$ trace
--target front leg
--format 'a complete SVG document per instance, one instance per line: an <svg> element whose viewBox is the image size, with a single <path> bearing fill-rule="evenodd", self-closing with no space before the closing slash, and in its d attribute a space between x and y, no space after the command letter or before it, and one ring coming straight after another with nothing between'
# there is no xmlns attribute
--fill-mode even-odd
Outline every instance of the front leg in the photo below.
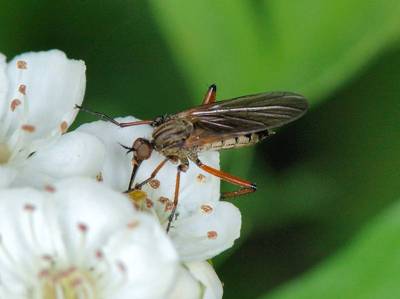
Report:
<svg viewBox="0 0 400 299"><path fill-rule="evenodd" d="M173 208L169 217L167 226L166 231L168 233L171 227L172 222L176 213L176 211L178 204L179 197L180 181L180 176L181 172L185 172L188 170L189 166L189 162L187 161L182 161L182 162L177 168L176 181L175 186L174 199L173 204Z"/></svg>

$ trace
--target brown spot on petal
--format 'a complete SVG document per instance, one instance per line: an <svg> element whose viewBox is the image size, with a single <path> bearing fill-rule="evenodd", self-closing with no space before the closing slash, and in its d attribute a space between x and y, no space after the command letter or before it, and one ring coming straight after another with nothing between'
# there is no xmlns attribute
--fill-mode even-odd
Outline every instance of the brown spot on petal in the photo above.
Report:
<svg viewBox="0 0 400 299"><path fill-rule="evenodd" d="M165 211L172 211L174 207L174 203L172 201L168 201L165 206Z"/></svg>
<svg viewBox="0 0 400 299"><path fill-rule="evenodd" d="M18 60L16 63L18 69L27 69L27 62L22 60Z"/></svg>
<svg viewBox="0 0 400 299"><path fill-rule="evenodd" d="M212 239L213 240L217 238L218 234L216 231L208 231L207 233L207 237L208 239Z"/></svg>
<svg viewBox="0 0 400 299"><path fill-rule="evenodd" d="M204 204L204 205L201 206L201 210L206 214L208 214L212 212L213 211L213 207L209 205Z"/></svg>
<svg viewBox="0 0 400 299"><path fill-rule="evenodd" d="M155 205L154 204L151 199L147 198L146 199L146 206L147 208L151 208Z"/></svg>
<svg viewBox="0 0 400 299"><path fill-rule="evenodd" d="M158 200L160 203L165 204L169 202L169 199L166 197L161 196Z"/></svg>
<svg viewBox="0 0 400 299"><path fill-rule="evenodd" d="M204 183L206 180L206 176L202 174L199 174L196 179L198 179L196 180L200 183Z"/></svg>
<svg viewBox="0 0 400 299"><path fill-rule="evenodd" d="M102 251L100 250L96 250L95 254L96 258L100 260L101 259L105 256L104 255Z"/></svg>
<svg viewBox="0 0 400 299"><path fill-rule="evenodd" d="M35 127L35 126L27 124L25 124L21 126L21 129L27 132L32 133L34 132L36 128Z"/></svg>
<svg viewBox="0 0 400 299"><path fill-rule="evenodd" d="M78 226L78 228L81 232L86 233L88 229L87 225L83 223L79 223Z"/></svg>
<svg viewBox="0 0 400 299"><path fill-rule="evenodd" d="M60 127L61 133L65 133L67 131L68 127L68 123L65 121L63 121L60 125Z"/></svg>
<svg viewBox="0 0 400 299"><path fill-rule="evenodd" d="M21 94L26 95L26 85L22 84L20 84L18 90Z"/></svg>
<svg viewBox="0 0 400 299"><path fill-rule="evenodd" d="M152 179L149 183L150 186L154 189L158 189L160 186L160 181L156 179Z"/></svg>
<svg viewBox="0 0 400 299"><path fill-rule="evenodd" d="M135 220L132 221L127 224L127 226L129 229L133 229L139 226L139 221Z"/></svg>
<svg viewBox="0 0 400 299"><path fill-rule="evenodd" d="M13 111L14 112L17 107L17 106L21 105L21 101L18 99L13 99L11 102L10 107L11 111Z"/></svg>
<svg viewBox="0 0 400 299"><path fill-rule="evenodd" d="M48 192L53 193L56 191L54 186L48 185L47 184L44 188L44 190Z"/></svg>
<svg viewBox="0 0 400 299"><path fill-rule="evenodd" d="M37 208L32 204L25 204L24 209L26 211L32 212Z"/></svg>

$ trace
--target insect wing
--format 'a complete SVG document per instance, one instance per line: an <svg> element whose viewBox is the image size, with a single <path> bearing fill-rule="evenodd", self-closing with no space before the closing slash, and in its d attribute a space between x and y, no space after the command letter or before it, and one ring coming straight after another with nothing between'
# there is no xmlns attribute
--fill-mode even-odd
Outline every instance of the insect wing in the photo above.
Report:
<svg viewBox="0 0 400 299"><path fill-rule="evenodd" d="M205 105L193 108L177 114L176 117L184 117L190 120L194 125L194 131L190 139L193 145L202 144L220 139L232 137L264 131L282 126L295 120L302 116L306 111L308 107L306 99L302 96L294 93L284 92L277 92L273 93L265 93L250 95Z"/></svg>

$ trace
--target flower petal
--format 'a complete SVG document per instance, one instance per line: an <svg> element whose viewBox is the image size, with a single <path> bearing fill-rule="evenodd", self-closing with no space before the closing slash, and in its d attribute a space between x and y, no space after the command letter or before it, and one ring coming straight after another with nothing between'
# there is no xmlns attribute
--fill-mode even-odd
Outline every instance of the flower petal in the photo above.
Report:
<svg viewBox="0 0 400 299"><path fill-rule="evenodd" d="M0 189L9 186L14 180L17 175L17 170L14 168L7 165L0 165Z"/></svg>
<svg viewBox="0 0 400 299"><path fill-rule="evenodd" d="M83 61L72 60L68 59L64 53L58 50L51 50L44 52L35 52L25 53L15 57L8 65L8 78L10 82L8 93L8 102L11 106L12 101L17 100L21 102L20 106L18 110L24 111L21 119L20 114L16 113L12 123L12 128L15 130L19 126L25 126L28 132L26 140L31 140L57 134L63 133L73 121L78 111L73 107L82 103L84 94L86 81L85 74L85 66Z"/></svg>
<svg viewBox="0 0 400 299"><path fill-rule="evenodd" d="M203 291L200 284L186 268L180 267L178 274L176 276L176 281L173 289L168 298L171 299L203 299L202 294Z"/></svg>
<svg viewBox="0 0 400 299"><path fill-rule="evenodd" d="M124 196L91 179L85 178L72 178L57 182L54 186L54 200L58 211L62 211L59 215L59 221L64 232L65 236L65 244L69 252L78 253L81 249L81 238L85 234L85 248L95 250L101 247L112 232L125 227L136 213L128 199Z"/></svg>
<svg viewBox="0 0 400 299"><path fill-rule="evenodd" d="M202 283L205 288L204 294L202 299L221 299L223 295L223 286L214 269L208 262L191 262L186 264L192 275Z"/></svg>
<svg viewBox="0 0 400 299"><path fill-rule="evenodd" d="M32 189L10 189L0 190L0 235L0 274L2 281L0 292L7 293L7 298L25 297L27 291L36 295L43 294L43 279L58 285L52 278L71 275L82 273L81 278L87 280L87 287L102 298L164 299L173 282L178 264L178 257L169 239L154 218L134 210L126 197L93 180L76 178L61 181L46 192ZM71 293L76 295L74 285L69 286ZM70 290L62 290L64 295Z"/></svg>
<svg viewBox="0 0 400 299"><path fill-rule="evenodd" d="M169 234L173 241L183 261L199 261L209 259L213 257L232 246L235 240L240 236L241 218L240 212L233 204L226 202L219 202L215 203L208 203L201 207L198 212L189 217L179 217L174 223L175 229L171 230Z"/></svg>
<svg viewBox="0 0 400 299"><path fill-rule="evenodd" d="M135 218L135 222L124 230L116 233L107 245L103 249L104 255L109 264L113 264L119 266L113 268L110 277L116 278L123 276L131 283L127 283L116 292L109 293L109 298L122 299L126 298L153 299L157 298L164 299L166 294L170 289L176 278L177 267L177 254L165 233L153 217L143 214L138 214ZM125 247L120 245L125 243Z"/></svg>
<svg viewBox="0 0 400 299"><path fill-rule="evenodd" d="M24 167L20 170L19 175L14 184L18 186L26 185L38 187L42 188L46 185L51 184L57 179L66 178L76 176L83 176L95 178L100 172L102 167L105 154L105 150L102 142L92 135L81 132L77 132L73 131L62 136L47 146L38 150L30 158L26 160Z"/></svg>

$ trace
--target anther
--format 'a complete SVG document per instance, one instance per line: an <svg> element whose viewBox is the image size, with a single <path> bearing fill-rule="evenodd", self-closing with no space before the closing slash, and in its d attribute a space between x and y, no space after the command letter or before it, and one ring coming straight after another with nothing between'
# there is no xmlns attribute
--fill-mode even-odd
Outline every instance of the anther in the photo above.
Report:
<svg viewBox="0 0 400 299"><path fill-rule="evenodd" d="M209 213L213 212L213 207L209 205L205 204L200 207L201 211L205 213L206 214L211 214Z"/></svg>
<svg viewBox="0 0 400 299"><path fill-rule="evenodd" d="M35 127L33 125L25 124L21 126L21 129L29 133L33 133L35 131Z"/></svg>
<svg viewBox="0 0 400 299"><path fill-rule="evenodd" d="M20 105L21 105L22 102L18 99L14 99L11 101L10 108L12 112L14 112L16 108Z"/></svg>
<svg viewBox="0 0 400 299"><path fill-rule="evenodd" d="M63 134L67 131L68 127L68 123L65 121L63 121L62 123L61 121L60 128L61 133L63 133Z"/></svg>
<svg viewBox="0 0 400 299"><path fill-rule="evenodd" d="M33 212L36 208L34 205L30 204L25 204L24 209L24 210L29 212Z"/></svg>
<svg viewBox="0 0 400 299"><path fill-rule="evenodd" d="M17 68L20 69L27 69L27 62L22 60L18 60L16 63Z"/></svg>
<svg viewBox="0 0 400 299"><path fill-rule="evenodd" d="M197 177L197 181L200 183L204 183L206 180L206 176L202 174L199 174Z"/></svg>
<svg viewBox="0 0 400 299"><path fill-rule="evenodd" d="M207 233L207 237L208 239L212 239L213 240L217 238L218 234L216 231L208 231Z"/></svg>
<svg viewBox="0 0 400 299"><path fill-rule="evenodd" d="M83 223L78 223L78 228L82 233L86 233L88 229L87 225Z"/></svg>
<svg viewBox="0 0 400 299"><path fill-rule="evenodd" d="M22 84L20 84L18 88L18 90L21 94L26 95L26 85Z"/></svg>
<svg viewBox="0 0 400 299"><path fill-rule="evenodd" d="M160 186L160 181L156 179L152 179L149 183L150 186L154 189L158 189Z"/></svg>

